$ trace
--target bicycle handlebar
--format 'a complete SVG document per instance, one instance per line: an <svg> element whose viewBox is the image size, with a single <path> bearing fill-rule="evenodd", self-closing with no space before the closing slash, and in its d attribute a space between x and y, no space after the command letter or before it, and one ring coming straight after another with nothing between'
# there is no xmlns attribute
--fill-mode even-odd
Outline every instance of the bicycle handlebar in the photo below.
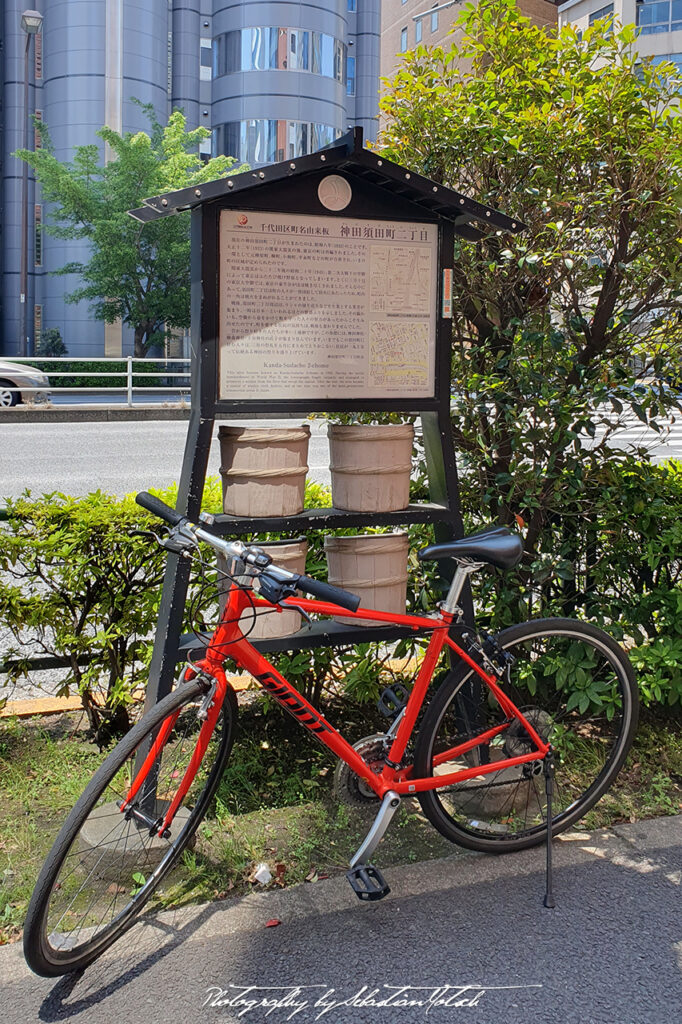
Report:
<svg viewBox="0 0 682 1024"><path fill-rule="evenodd" d="M332 585L301 574L296 584L296 588L321 600L336 604L353 612L357 610L361 601L360 597Z"/></svg>
<svg viewBox="0 0 682 1024"><path fill-rule="evenodd" d="M250 548L238 542L227 542L211 535L210 531L190 524L186 517L149 492L144 491L137 494L135 499L137 504L174 527L186 523L190 536L207 541L220 550L228 557L240 558L262 570L273 560L256 547ZM295 576L286 570L276 569L274 573L278 579L286 578L296 589L325 601L355 612L360 604L360 598L342 589L304 575Z"/></svg>
<svg viewBox="0 0 682 1024"><path fill-rule="evenodd" d="M160 499L150 494L149 492L144 491L137 494L135 499L136 503L150 512L173 526L180 524L187 517L172 508Z"/></svg>

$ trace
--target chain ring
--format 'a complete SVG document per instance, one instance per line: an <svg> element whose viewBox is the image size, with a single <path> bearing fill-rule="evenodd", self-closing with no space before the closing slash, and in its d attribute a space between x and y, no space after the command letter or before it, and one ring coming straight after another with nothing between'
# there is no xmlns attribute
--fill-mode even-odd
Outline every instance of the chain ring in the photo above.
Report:
<svg viewBox="0 0 682 1024"><path fill-rule="evenodd" d="M378 796L365 781L358 777L344 761L339 760L334 773L334 791L339 800L347 805L355 807L378 801ZM353 745L353 749L367 762L372 770L378 774L383 769L385 761L387 737L384 733L363 738Z"/></svg>

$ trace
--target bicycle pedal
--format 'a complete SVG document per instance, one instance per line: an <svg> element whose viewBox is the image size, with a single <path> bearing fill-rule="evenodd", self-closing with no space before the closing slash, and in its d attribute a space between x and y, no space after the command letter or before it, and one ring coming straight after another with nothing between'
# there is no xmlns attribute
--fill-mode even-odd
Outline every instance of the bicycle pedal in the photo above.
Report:
<svg viewBox="0 0 682 1024"><path fill-rule="evenodd" d="M377 707L381 714L388 718L394 718L406 705L409 698L410 692L404 684L400 683L395 683L383 690L377 702Z"/></svg>
<svg viewBox="0 0 682 1024"><path fill-rule="evenodd" d="M376 901L382 899L390 893L390 889L379 869L370 864L360 864L346 872L346 876L357 897L364 901Z"/></svg>

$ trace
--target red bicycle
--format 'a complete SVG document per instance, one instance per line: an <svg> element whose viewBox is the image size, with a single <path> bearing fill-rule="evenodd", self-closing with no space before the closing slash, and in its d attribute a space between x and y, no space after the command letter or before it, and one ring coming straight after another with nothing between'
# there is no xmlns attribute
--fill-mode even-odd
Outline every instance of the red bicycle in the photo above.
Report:
<svg viewBox="0 0 682 1024"><path fill-rule="evenodd" d="M64 824L44 864L30 903L23 936L26 962L39 975L54 976L87 967L128 928L186 848L208 810L233 746L238 704L223 667L227 657L246 672L337 757L336 787L353 802L377 802L376 819L351 862L348 879L361 900L383 898L390 890L370 859L404 797L417 797L428 820L449 840L479 852L508 852L547 842L548 882L546 905L552 906L550 878L551 837L575 823L600 799L614 780L632 743L638 715L637 687L628 657L613 639L593 625L567 619L544 619L513 626L491 637L466 626L458 602L467 575L488 563L504 570L518 563L522 553L521 538L501 526L418 552L422 560L452 558L457 565L447 598L432 615L399 615L358 608L359 598L336 587L277 567L260 548L218 538L206 524L196 525L144 491L137 502L171 525L164 546L190 554L204 541L229 561L231 582L225 609L200 662L186 665L173 691L147 712L105 759ZM306 614L375 620L407 627L430 638L410 692L388 688L383 701L394 713L386 732L351 745L249 641L240 623L245 610L274 611L283 606L293 606ZM444 655L451 661L449 669L424 708L430 683Z"/></svg>

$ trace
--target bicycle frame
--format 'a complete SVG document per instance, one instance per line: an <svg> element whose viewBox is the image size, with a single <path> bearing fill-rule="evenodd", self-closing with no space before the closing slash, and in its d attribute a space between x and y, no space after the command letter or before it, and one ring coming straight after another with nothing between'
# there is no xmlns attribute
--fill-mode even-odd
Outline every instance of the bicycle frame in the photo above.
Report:
<svg viewBox="0 0 682 1024"><path fill-rule="evenodd" d="M209 642L205 657L185 671L185 680L193 679L199 671L215 681L215 690L190 761L176 793L158 829L160 837L168 829L197 772L218 718L229 684L222 664L228 657L254 677L269 694L371 787L381 801L389 791L402 797L444 787L502 769L545 758L550 748L501 688L496 676L487 672L448 635L455 616L441 610L436 617L405 615L362 609L351 612L335 604L298 596L286 599L282 605L314 614L360 620L367 619L410 627L417 633L430 632L431 636L414 685L381 772L376 774L351 745L244 636L238 621L246 609L281 611L279 607L234 585L229 591L224 613ZM447 763L503 733L515 720L522 724L535 748L528 753L436 776L414 779L411 766L402 766L403 758L438 662L446 646L474 671L495 697L506 716L505 722L437 755L433 765ZM177 714L165 720L153 745L146 757L120 807L123 812L135 797L175 724Z"/></svg>

